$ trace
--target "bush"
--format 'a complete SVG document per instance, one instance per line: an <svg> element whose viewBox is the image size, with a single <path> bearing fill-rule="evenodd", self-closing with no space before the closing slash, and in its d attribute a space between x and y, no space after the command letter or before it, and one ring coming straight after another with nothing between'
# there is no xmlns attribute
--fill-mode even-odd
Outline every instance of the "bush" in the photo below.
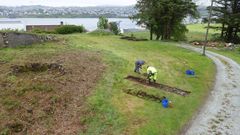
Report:
<svg viewBox="0 0 240 135"><path fill-rule="evenodd" d="M86 30L83 26L69 25L65 25L61 26L55 29L55 30L57 34L68 34L77 33L81 33L86 32Z"/></svg>
<svg viewBox="0 0 240 135"><path fill-rule="evenodd" d="M57 32L53 31L49 31L38 29L34 29L33 28L32 33L43 34L55 34Z"/></svg>
<svg viewBox="0 0 240 135"><path fill-rule="evenodd" d="M187 38L185 34L189 31L188 30L184 24L180 24L176 25L174 30L173 33L173 39L176 41L186 41Z"/></svg>
<svg viewBox="0 0 240 135"><path fill-rule="evenodd" d="M111 30L106 30L98 29L89 33L90 35L103 36L113 35L115 34L110 31Z"/></svg>
<svg viewBox="0 0 240 135"><path fill-rule="evenodd" d="M120 32L120 30L118 26L117 22L110 22L109 25L110 32L111 31L116 35L118 35Z"/></svg>
<svg viewBox="0 0 240 135"><path fill-rule="evenodd" d="M212 34L212 37L209 39L212 41L224 41L222 37L221 39L221 34L217 33Z"/></svg>
<svg viewBox="0 0 240 135"><path fill-rule="evenodd" d="M99 20L97 24L98 29L107 29L108 27L108 19L106 17L102 16L98 18L100 19Z"/></svg>

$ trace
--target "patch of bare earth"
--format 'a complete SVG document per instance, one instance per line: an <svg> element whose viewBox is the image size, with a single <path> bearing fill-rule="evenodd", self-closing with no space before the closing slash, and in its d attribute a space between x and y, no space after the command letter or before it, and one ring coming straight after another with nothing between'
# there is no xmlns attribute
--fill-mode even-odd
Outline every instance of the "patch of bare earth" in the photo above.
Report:
<svg viewBox="0 0 240 135"><path fill-rule="evenodd" d="M15 134L51 134L74 135L85 131L87 127L85 126L84 117L88 114L87 110L86 99L91 93L91 90L95 87L96 83L100 78L105 68L101 61L101 55L97 53L87 52L67 52L65 53L55 55L49 58L45 58L39 59L39 57L35 58L34 57L27 59L27 61L19 63L15 59L15 62L0 64L0 133ZM37 66L40 69L36 69Z"/></svg>

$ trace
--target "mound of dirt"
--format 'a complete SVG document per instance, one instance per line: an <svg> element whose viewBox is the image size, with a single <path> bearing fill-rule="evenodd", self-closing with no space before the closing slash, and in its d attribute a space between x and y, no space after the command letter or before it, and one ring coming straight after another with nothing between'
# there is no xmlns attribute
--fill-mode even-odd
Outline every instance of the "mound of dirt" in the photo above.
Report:
<svg viewBox="0 0 240 135"><path fill-rule="evenodd" d="M38 135L48 134L75 135L86 130L86 128L84 121L86 114L89 114L86 102L87 97L88 97L103 73L105 66L102 62L100 53L86 52L66 52L62 54L57 54L53 56L39 59L37 56L29 58L23 63L32 63L30 64L26 64L16 63L21 60L21 58L0 66L0 132L4 131L10 134L34 134ZM60 76L56 77L55 71L58 73L65 73ZM8 74L9 71L15 74Z"/></svg>

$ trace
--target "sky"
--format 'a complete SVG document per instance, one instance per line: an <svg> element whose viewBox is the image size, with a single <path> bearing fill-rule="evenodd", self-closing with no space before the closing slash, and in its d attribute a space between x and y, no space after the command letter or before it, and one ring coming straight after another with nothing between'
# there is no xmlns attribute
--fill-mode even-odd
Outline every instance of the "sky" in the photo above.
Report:
<svg viewBox="0 0 240 135"><path fill-rule="evenodd" d="M78 6L82 7L89 6L124 6L137 4L136 3L137 0L0 0L0 5L5 6L14 6L31 5L37 5L52 6L56 7L63 6ZM202 3L206 5L211 2L209 1L211 0L198 0L200 4L201 3Z"/></svg>

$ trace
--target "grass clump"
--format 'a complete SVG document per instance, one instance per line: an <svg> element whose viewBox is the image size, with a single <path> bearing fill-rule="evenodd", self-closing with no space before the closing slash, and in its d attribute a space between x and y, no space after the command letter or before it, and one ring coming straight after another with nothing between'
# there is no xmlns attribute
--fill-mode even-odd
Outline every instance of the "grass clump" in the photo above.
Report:
<svg viewBox="0 0 240 135"><path fill-rule="evenodd" d="M17 100L8 98L4 98L6 99L3 99L2 103L5 108L9 110L16 109L19 107L20 107L20 102Z"/></svg>
<svg viewBox="0 0 240 135"><path fill-rule="evenodd" d="M10 130L7 128L5 128L0 131L0 135L10 135Z"/></svg>
<svg viewBox="0 0 240 135"><path fill-rule="evenodd" d="M51 86L43 84L38 83L36 84L31 84L28 86L23 87L19 90L17 91L17 95L20 96L24 95L25 93L30 91L39 92L49 92L53 91L53 88Z"/></svg>

